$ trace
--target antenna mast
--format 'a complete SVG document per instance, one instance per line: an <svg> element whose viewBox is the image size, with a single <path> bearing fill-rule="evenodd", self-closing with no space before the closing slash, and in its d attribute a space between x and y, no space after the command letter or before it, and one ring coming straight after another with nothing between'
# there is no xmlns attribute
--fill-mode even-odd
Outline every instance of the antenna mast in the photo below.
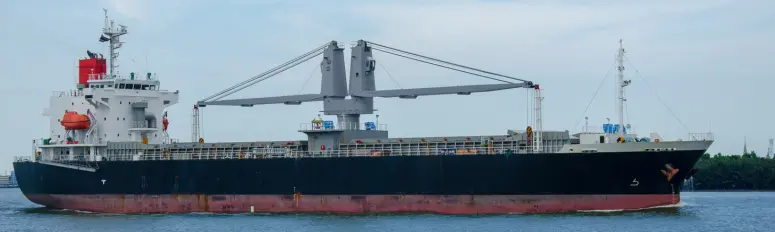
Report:
<svg viewBox="0 0 775 232"><path fill-rule="evenodd" d="M630 84L631 80L624 80L624 67L623 63L624 55L625 51L622 44L621 38L619 42L620 47L618 51L617 59L618 67L617 66L618 72L618 78L617 82L618 94L617 99L618 127L618 133L619 137L624 137L624 103L626 100L624 97L624 88Z"/></svg>
<svg viewBox="0 0 775 232"><path fill-rule="evenodd" d="M100 37L100 42L105 42L109 41L110 64L109 77L114 79L114 71L118 66L115 62L119 54L116 50L124 43L120 41L119 37L128 33L126 29L127 27L123 25L119 24L118 28L114 27L114 21L108 19L107 13L107 9L103 9L105 14L105 26L103 29L103 33L104 35Z"/></svg>

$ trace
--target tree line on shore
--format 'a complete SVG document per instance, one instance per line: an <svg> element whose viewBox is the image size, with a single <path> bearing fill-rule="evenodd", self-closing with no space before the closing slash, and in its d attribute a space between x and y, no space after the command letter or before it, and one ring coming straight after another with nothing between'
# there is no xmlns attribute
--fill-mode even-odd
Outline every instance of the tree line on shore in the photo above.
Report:
<svg viewBox="0 0 775 232"><path fill-rule="evenodd" d="M751 152L740 155L722 155L719 153L715 155L711 155L707 153L703 155L696 165L699 170L687 184L692 184L691 189L700 191L705 190L775 190L775 159L768 157L758 157L755 152Z"/></svg>

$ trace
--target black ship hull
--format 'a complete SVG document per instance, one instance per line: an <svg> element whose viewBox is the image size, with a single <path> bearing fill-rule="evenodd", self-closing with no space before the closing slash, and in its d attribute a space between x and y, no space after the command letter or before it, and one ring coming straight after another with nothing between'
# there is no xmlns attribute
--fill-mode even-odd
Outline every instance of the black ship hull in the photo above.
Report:
<svg viewBox="0 0 775 232"><path fill-rule="evenodd" d="M693 167L705 150L684 151L597 153L562 153L495 155L408 156L202 160L105 161L91 163L99 169L92 172L33 162L15 162L14 166L21 191L32 201L47 207L103 212L345 212L503 213L554 212L584 210L637 209L678 203L682 181L693 173Z"/></svg>

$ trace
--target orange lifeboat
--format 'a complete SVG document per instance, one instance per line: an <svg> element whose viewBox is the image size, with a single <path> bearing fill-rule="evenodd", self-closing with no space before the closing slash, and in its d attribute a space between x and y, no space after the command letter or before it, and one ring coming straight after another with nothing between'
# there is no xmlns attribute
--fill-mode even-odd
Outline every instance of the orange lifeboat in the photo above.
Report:
<svg viewBox="0 0 775 232"><path fill-rule="evenodd" d="M65 111L64 115L61 121L61 125L67 130L84 130L89 129L90 125L90 119L86 115L71 111Z"/></svg>
<svg viewBox="0 0 775 232"><path fill-rule="evenodd" d="M167 131L169 123L168 119L167 118L167 112L165 111L164 113L162 122L163 126L163 131Z"/></svg>

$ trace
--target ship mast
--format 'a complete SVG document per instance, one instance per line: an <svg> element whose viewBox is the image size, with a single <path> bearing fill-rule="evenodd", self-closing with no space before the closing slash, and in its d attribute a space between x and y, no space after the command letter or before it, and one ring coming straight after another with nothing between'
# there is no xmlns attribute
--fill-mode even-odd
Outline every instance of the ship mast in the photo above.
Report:
<svg viewBox="0 0 775 232"><path fill-rule="evenodd" d="M618 90L617 99L618 127L618 133L619 137L624 138L624 103L626 100L624 96L624 88L630 84L631 80L624 80L624 67L623 63L624 55L625 51L622 44L622 40L620 38L619 45L620 45L617 56L618 71L617 86Z"/></svg>
<svg viewBox="0 0 775 232"><path fill-rule="evenodd" d="M119 54L116 50L124 43L120 41L119 37L128 33L126 29L126 26L119 24L118 28L114 27L114 21L108 19L107 13L107 9L103 9L105 14L105 26L103 29L103 33L104 35L100 37L100 42L109 42L110 65L109 74L109 78L115 78L114 71L118 66L115 62Z"/></svg>

